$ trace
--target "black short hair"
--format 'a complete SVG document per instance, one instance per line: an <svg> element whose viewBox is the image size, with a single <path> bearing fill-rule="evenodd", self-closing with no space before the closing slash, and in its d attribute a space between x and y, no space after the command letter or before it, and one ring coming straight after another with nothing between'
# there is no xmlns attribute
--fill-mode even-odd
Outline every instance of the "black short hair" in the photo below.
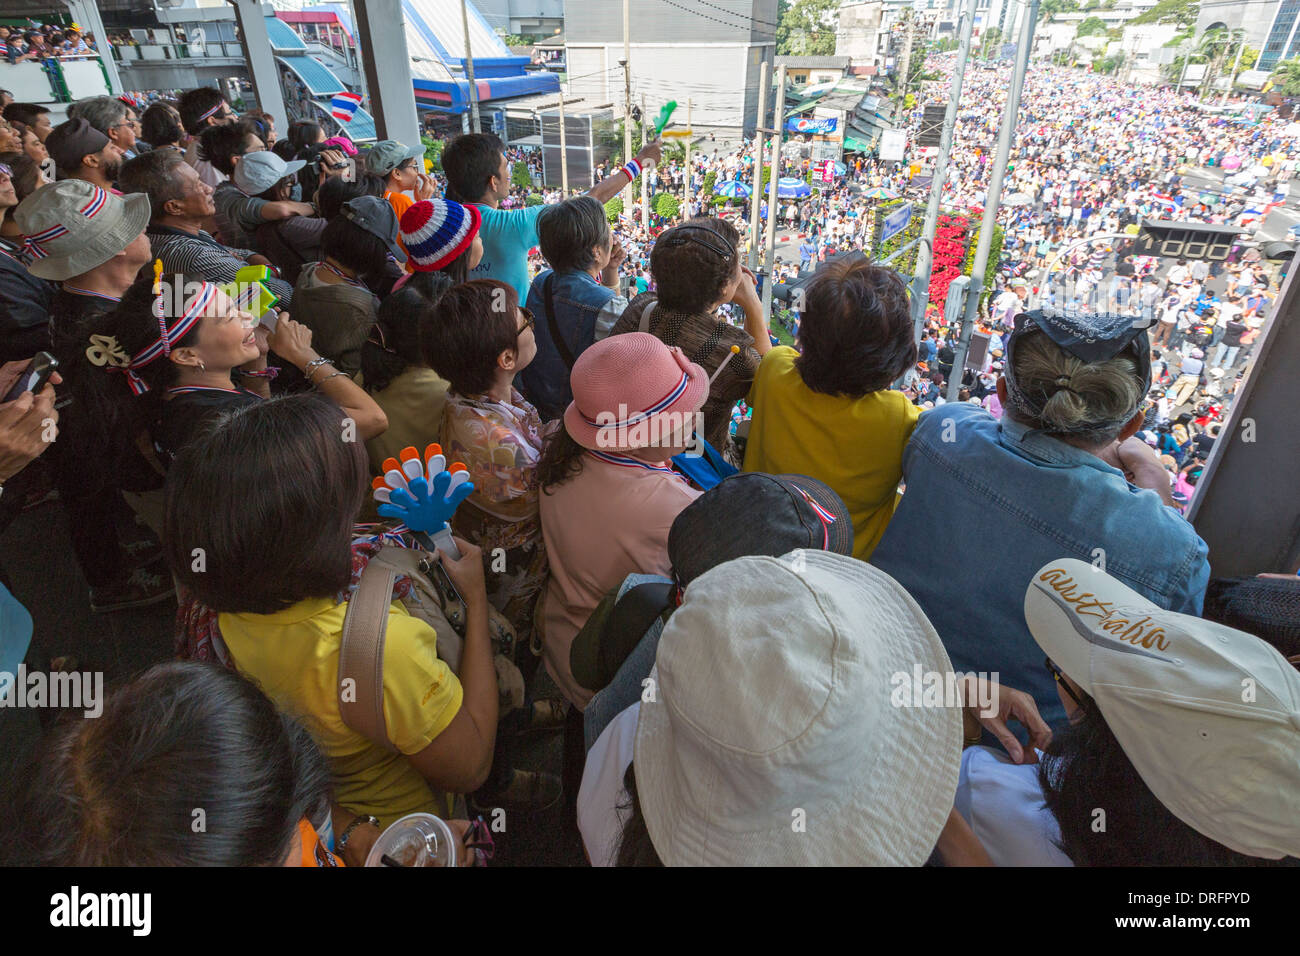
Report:
<svg viewBox="0 0 1300 956"><path fill-rule="evenodd" d="M301 819L320 819L327 813L331 778L327 763L305 727L278 709L253 683L229 669L211 663L175 661L159 664L109 694L98 718L62 721L29 757L29 766L11 779L16 792L2 802L13 814L2 849L6 865L77 866L279 866L287 858ZM203 832L195 832L195 808L203 809Z"/></svg>
<svg viewBox="0 0 1300 956"><path fill-rule="evenodd" d="M343 204L352 199L367 195L379 197L383 195L383 181L372 174L359 171L354 181L346 181L341 177L329 177L320 186L315 196L321 219L334 220Z"/></svg>
<svg viewBox="0 0 1300 956"><path fill-rule="evenodd" d="M451 277L441 272L415 274L401 289L389 294L380 305L375 326L361 350L361 371L366 390L372 393L385 390L392 381L409 367L423 365L425 361L420 335L421 327L432 318L430 314L439 298L453 283ZM415 282L417 276L427 277L422 283Z"/></svg>
<svg viewBox="0 0 1300 956"><path fill-rule="evenodd" d="M118 187L125 193L144 193L149 197L152 219L156 220L164 215L165 202L185 198L174 174L175 169L185 164L184 155L178 151L164 149L145 152L133 158L122 165L118 180Z"/></svg>
<svg viewBox="0 0 1300 956"><path fill-rule="evenodd" d="M352 527L368 487L365 443L346 440L344 413L333 401L316 394L300 394L250 404L220 417L183 449L169 469L165 489L164 551L173 574L201 603L218 612L269 614L308 598L332 597L342 591L350 582ZM203 564L196 564L196 553L203 555Z"/></svg>
<svg viewBox="0 0 1300 956"><path fill-rule="evenodd" d="M321 246L322 258L331 258L356 272L358 277L364 280L378 277L386 270L389 252L388 246L378 237L342 216L334 216L321 232Z"/></svg>
<svg viewBox="0 0 1300 956"><path fill-rule="evenodd" d="M1135 768L1092 699L1083 694L1084 716L1055 734L1039 767L1038 777L1046 805L1061 829L1057 845L1076 866L1293 866L1300 862L1293 858L1274 860L1245 856L1205 836L1177 817L1154 795ZM1094 826L1094 812L1097 807L1106 807L1106 827L1099 831Z"/></svg>
<svg viewBox="0 0 1300 956"><path fill-rule="evenodd" d="M34 127L41 115L48 114L50 110L37 104L15 102L3 107L3 118L12 122L22 122Z"/></svg>
<svg viewBox="0 0 1300 956"><path fill-rule="evenodd" d="M199 136L198 154L200 159L208 161L216 169L228 177L234 176L234 157L244 155L246 151L246 140L256 134L251 124L243 120L237 122L205 128Z"/></svg>
<svg viewBox="0 0 1300 956"><path fill-rule="evenodd" d="M805 307L801 315L799 339L802 351L795 365L804 383L813 391L857 398L886 388L917 360L907 289L902 280L891 268L876 266L864 258L848 257L825 264L805 286Z"/></svg>
<svg viewBox="0 0 1300 956"><path fill-rule="evenodd" d="M705 312L713 307L740 269L739 234L731 223L712 217L698 217L666 231L659 236L651 252L651 272L656 284L657 301L662 308L679 312Z"/></svg>
<svg viewBox="0 0 1300 956"><path fill-rule="evenodd" d="M294 147L295 151L299 151L316 143L323 130L319 123L307 120L299 120L291 123L287 132L287 138Z"/></svg>
<svg viewBox="0 0 1300 956"><path fill-rule="evenodd" d="M446 145L441 155L441 164L448 183L449 198L464 203L477 202L489 188L490 180L499 173L501 160L505 147L500 138L493 134L471 133L459 136Z"/></svg>
<svg viewBox="0 0 1300 956"><path fill-rule="evenodd" d="M588 196L577 196L545 208L536 221L541 253L555 270L574 270L585 271L591 268L595 261L591 248L609 243L610 231L604 207L598 200Z"/></svg>
<svg viewBox="0 0 1300 956"><path fill-rule="evenodd" d="M512 286L495 279L475 279L452 287L444 292L422 326L420 335L426 363L450 383L451 389L461 396L481 395L493 385L499 353L515 347L519 337L516 315L517 294Z"/></svg>
<svg viewBox="0 0 1300 956"><path fill-rule="evenodd" d="M178 145L185 135L185 131L173 112L174 107L161 103L154 103L145 110L140 119L141 125L141 138L155 148L168 145Z"/></svg>
<svg viewBox="0 0 1300 956"><path fill-rule="evenodd" d="M204 86L187 91L181 95L176 104L182 123L189 134L197 136L206 125L201 118L212 109L227 101L218 89Z"/></svg>

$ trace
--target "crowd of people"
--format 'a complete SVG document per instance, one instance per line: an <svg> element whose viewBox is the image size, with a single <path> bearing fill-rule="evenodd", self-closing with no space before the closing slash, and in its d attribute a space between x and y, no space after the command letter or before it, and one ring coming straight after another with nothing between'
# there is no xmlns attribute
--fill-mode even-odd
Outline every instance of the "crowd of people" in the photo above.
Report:
<svg viewBox="0 0 1300 956"><path fill-rule="evenodd" d="M449 139L433 176L421 145L385 140L361 150L304 121L279 136L266 113L237 114L217 89L201 87L144 111L106 97L77 104L58 126L21 103L22 150L0 153L0 340L13 397L0 405L0 523L58 498L76 556L98 614L176 601L175 657L112 689L100 716L56 724L4 800L3 858L23 864L366 865L386 829L416 813L449 821L465 866L492 856L478 813L559 811L593 865L1277 865L1300 859L1300 583L1291 567L1254 579L1211 580L1208 547L1178 509L1214 439L1182 415L1207 366L1233 376L1246 347L1236 329L1267 314L1254 263L1237 266L1220 301L1184 262L1160 280L1178 292L1173 330L1150 333L1135 310L1033 302L1023 273L990 298L984 363L955 370L950 329L936 316L918 347L904 279L870 260L864 183L908 189L904 171L867 160L806 206L778 209L810 247L794 345L774 336L737 224L704 204L703 176L743 164L744 150L680 169L654 141L581 194L528 205L513 182L514 152L491 133ZM699 177L695 203L645 235L609 218L604 204L648 174L665 190ZM517 766L524 734L563 735L558 774ZM29 130L54 162L54 181L19 187ZM1177 316L1227 310L1224 336L1202 342ZM980 188L963 146L954 155L957 190ZM1083 160L1047 157L1016 169L1023 189L1041 169ZM945 403L942 386L960 374L968 401ZM193 807L208 807L205 835L190 839Z"/></svg>
<svg viewBox="0 0 1300 956"><path fill-rule="evenodd" d="M0 61L11 64L62 59L85 59L96 55L98 51L94 35L90 33L83 33L79 25L74 22L65 27L54 24L33 25L28 29L0 25Z"/></svg>

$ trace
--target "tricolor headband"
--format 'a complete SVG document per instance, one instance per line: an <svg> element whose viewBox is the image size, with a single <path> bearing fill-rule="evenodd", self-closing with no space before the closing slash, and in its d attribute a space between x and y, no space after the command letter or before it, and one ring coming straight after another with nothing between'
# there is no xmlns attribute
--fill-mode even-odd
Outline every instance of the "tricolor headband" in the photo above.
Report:
<svg viewBox="0 0 1300 956"><path fill-rule="evenodd" d="M668 393L645 410L633 413L629 418L621 421L600 422L592 419L579 408L579 412L587 423L592 426L603 429L608 428L625 428L665 410L684 394L690 382L689 375L684 371L679 381Z"/></svg>
<svg viewBox="0 0 1300 956"><path fill-rule="evenodd" d="M119 370L124 371L133 394L138 396L150 390L148 386L137 374L137 370L150 364L160 357L170 355L173 342L178 341L191 331L215 299L219 290L214 284L204 282L184 312L169 329L164 315L165 301L162 297L156 300L153 309L159 324L160 338L133 356L127 365Z"/></svg>
<svg viewBox="0 0 1300 956"><path fill-rule="evenodd" d="M25 237L25 250L35 259L42 259L48 257L49 253L43 248L42 244L68 234L68 229L61 224L57 224L47 229L35 234ZM98 187L94 187L94 191L87 203L78 210L85 219L92 219L107 206L108 192Z"/></svg>
<svg viewBox="0 0 1300 956"><path fill-rule="evenodd" d="M225 104L224 100L222 100L212 108L202 114L199 118L200 123L216 114Z"/></svg>

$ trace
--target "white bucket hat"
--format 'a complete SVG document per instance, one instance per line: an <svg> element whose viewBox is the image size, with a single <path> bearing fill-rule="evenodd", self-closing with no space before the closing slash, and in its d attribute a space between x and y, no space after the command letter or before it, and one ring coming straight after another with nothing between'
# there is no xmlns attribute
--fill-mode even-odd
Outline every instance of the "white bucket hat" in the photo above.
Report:
<svg viewBox="0 0 1300 956"><path fill-rule="evenodd" d="M1166 611L1088 563L1063 558L1045 565L1033 576L1025 597L1026 622L1035 639L1060 670L1089 694L1144 783L1169 811L1199 833L1241 854L1272 859L1300 854L1300 674L1273 646L1249 634L1192 616Z"/></svg>
<svg viewBox="0 0 1300 956"><path fill-rule="evenodd" d="M952 669L939 637L918 605L892 577L861 561L829 552L797 551L781 557L749 556L724 563L695 579L661 635L654 672L656 700L641 703L634 755L639 803L653 844L665 865L921 865L930 856L953 804L962 747L962 716L959 707L896 707L891 703L892 675L921 669L946 674Z"/></svg>
<svg viewBox="0 0 1300 956"><path fill-rule="evenodd" d="M119 197L83 180L69 179L50 184L31 193L14 210L13 219L26 238L27 250L32 259L29 271L39 278L62 281L87 272L106 262L141 235L150 221L150 202L145 194L132 194Z"/></svg>

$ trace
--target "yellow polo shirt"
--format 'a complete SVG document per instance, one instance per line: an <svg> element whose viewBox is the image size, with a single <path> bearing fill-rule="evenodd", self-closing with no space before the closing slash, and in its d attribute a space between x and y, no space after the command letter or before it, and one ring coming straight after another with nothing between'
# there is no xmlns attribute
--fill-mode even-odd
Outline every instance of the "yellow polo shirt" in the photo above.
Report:
<svg viewBox="0 0 1300 956"><path fill-rule="evenodd" d="M239 672L256 682L280 709L302 720L330 762L337 803L359 814L374 814L385 827L407 813L422 811L445 816L447 807L404 756L424 750L450 723L461 707L463 692L458 679L436 653L436 633L429 625L408 615L399 603L391 604L386 635L383 671L383 708L389 736L401 752L397 755L377 746L344 724L338 710L337 681L339 647L347 605L325 598L310 598L273 614L220 614L219 629Z"/></svg>
<svg viewBox="0 0 1300 956"><path fill-rule="evenodd" d="M898 391L882 390L857 398L823 394L807 388L794 365L799 353L788 345L772 348L762 359L747 400L754 410L745 454L744 471L806 475L822 481L842 497L854 524L854 556L867 561L883 534L895 507L903 452L921 412Z"/></svg>

